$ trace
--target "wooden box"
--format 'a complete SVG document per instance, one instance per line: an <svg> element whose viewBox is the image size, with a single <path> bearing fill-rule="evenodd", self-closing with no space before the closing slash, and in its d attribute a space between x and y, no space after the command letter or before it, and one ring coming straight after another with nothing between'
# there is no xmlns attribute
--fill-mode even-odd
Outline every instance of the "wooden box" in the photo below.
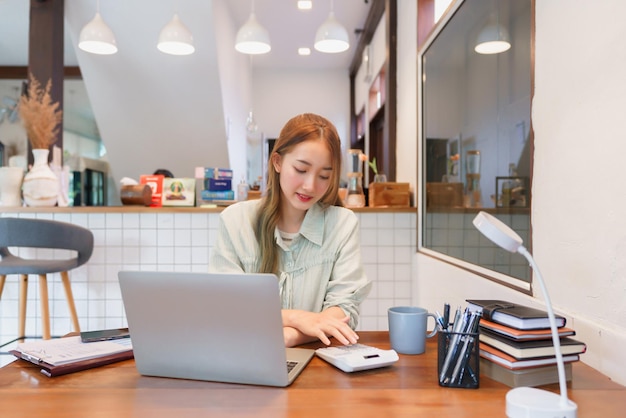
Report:
<svg viewBox="0 0 626 418"><path fill-rule="evenodd" d="M369 207L410 207L410 192L409 183L385 182L369 183Z"/></svg>
<svg viewBox="0 0 626 418"><path fill-rule="evenodd" d="M440 208L463 207L463 183L450 183L428 182L426 185L426 206L429 208Z"/></svg>

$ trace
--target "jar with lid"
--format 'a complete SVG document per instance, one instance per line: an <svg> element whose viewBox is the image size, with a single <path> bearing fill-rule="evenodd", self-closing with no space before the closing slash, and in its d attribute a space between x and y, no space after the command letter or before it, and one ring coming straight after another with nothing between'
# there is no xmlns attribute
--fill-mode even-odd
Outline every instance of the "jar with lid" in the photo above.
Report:
<svg viewBox="0 0 626 418"><path fill-rule="evenodd" d="M346 195L344 201L344 205L347 207L365 207L365 197L362 184L363 172L363 165L364 155L362 151L358 149L349 149L347 156L347 166L349 170L347 174L348 180Z"/></svg>

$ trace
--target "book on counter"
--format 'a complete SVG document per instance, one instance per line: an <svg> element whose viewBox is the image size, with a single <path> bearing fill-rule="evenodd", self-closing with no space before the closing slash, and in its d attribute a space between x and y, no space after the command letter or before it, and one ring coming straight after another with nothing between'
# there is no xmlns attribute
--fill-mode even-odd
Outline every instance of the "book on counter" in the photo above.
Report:
<svg viewBox="0 0 626 418"><path fill-rule="evenodd" d="M480 330L488 330L500 334L513 340L522 341L531 340L550 339L552 338L551 329L549 328L530 330L522 330L500 324L481 318L479 325ZM557 329L559 337L575 336L575 330L567 327L562 327Z"/></svg>
<svg viewBox="0 0 626 418"><path fill-rule="evenodd" d="M547 312L543 310L529 307L524 305L509 302L500 300L487 300L467 299L469 309L473 311L477 310L482 312L482 317L490 321L522 330L544 329L550 328L550 324ZM563 317L555 314L555 318L557 327L564 327L567 320Z"/></svg>
<svg viewBox="0 0 626 418"><path fill-rule="evenodd" d="M517 359L526 359L540 357L556 356L556 354L552 339L521 341L515 341L496 333L482 329L479 334L479 338L480 342L487 344ZM586 352L586 344L570 337L560 338L561 355L580 354Z"/></svg>
<svg viewBox="0 0 626 418"><path fill-rule="evenodd" d="M225 201L231 201L235 199L235 195L233 190L222 191L218 191L202 190L201 193L201 199L204 201L212 201L216 200Z"/></svg>
<svg viewBox="0 0 626 418"><path fill-rule="evenodd" d="M559 382L558 372L556 364L552 365L516 370L512 370L481 357L479 366L481 375L485 376L500 382L510 387L516 387L527 386L532 387L556 383ZM565 375L566 381L572 381L572 362L564 364Z"/></svg>
<svg viewBox="0 0 626 418"><path fill-rule="evenodd" d="M163 185L164 175L159 174L157 175L141 175L139 183L148 185L152 191L150 207L162 207L162 199Z"/></svg>
<svg viewBox="0 0 626 418"><path fill-rule="evenodd" d="M89 369L129 359L133 358L132 342L130 338L83 343L80 336L73 336L46 340L38 340L19 344L11 353L18 358L34 364L40 367L40 372L49 377L53 377Z"/></svg>
<svg viewBox="0 0 626 418"><path fill-rule="evenodd" d="M517 370L550 365L554 365L557 363L556 356L541 357L526 359L517 359L509 355L504 352L484 343L479 343L479 353L480 357L498 364L510 370ZM564 363L571 363L579 360L579 354L573 354L571 355L564 355L563 358Z"/></svg>

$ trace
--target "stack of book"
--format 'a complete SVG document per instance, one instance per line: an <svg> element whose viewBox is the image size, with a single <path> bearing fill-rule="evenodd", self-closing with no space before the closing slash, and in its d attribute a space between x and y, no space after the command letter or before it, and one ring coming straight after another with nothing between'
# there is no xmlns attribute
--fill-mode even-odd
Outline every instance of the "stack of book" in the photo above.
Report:
<svg viewBox="0 0 626 418"><path fill-rule="evenodd" d="M470 310L483 311L479 326L480 354L480 373L511 387L528 386L532 387L559 382L555 351L547 312L526 306L499 300L467 300ZM561 351L565 365L566 380L572 380L572 363L578 361L580 355L586 351L586 344L573 338L575 330L568 328L564 317L556 315L556 320L560 341Z"/></svg>
<svg viewBox="0 0 626 418"><path fill-rule="evenodd" d="M235 197L234 191L232 189L232 182L233 172L229 169L208 167L204 169L204 178L203 180L204 188L201 192L201 201L206 202L233 201Z"/></svg>

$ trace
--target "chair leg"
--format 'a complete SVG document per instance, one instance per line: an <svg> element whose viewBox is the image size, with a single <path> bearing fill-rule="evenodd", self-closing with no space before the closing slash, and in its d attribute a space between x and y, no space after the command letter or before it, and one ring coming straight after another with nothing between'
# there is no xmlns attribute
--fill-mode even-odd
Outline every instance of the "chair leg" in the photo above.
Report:
<svg viewBox="0 0 626 418"><path fill-rule="evenodd" d="M0 275L0 298L1 298L3 291L4 286L6 277L6 275Z"/></svg>
<svg viewBox="0 0 626 418"><path fill-rule="evenodd" d="M60 273L65 291L67 301L70 313L73 326L75 332L80 332L80 326L77 314L74 300L69 278L69 273L65 271Z"/></svg>
<svg viewBox="0 0 626 418"><path fill-rule="evenodd" d="M40 299L41 307L42 329L42 338L46 340L51 338L50 325L48 294L47 278L45 274L39 274Z"/></svg>
<svg viewBox="0 0 626 418"><path fill-rule="evenodd" d="M26 307L27 303L28 281L28 275L23 274L20 275L19 296L19 311L18 334L18 339L24 340L26 333L25 331L26 327Z"/></svg>

